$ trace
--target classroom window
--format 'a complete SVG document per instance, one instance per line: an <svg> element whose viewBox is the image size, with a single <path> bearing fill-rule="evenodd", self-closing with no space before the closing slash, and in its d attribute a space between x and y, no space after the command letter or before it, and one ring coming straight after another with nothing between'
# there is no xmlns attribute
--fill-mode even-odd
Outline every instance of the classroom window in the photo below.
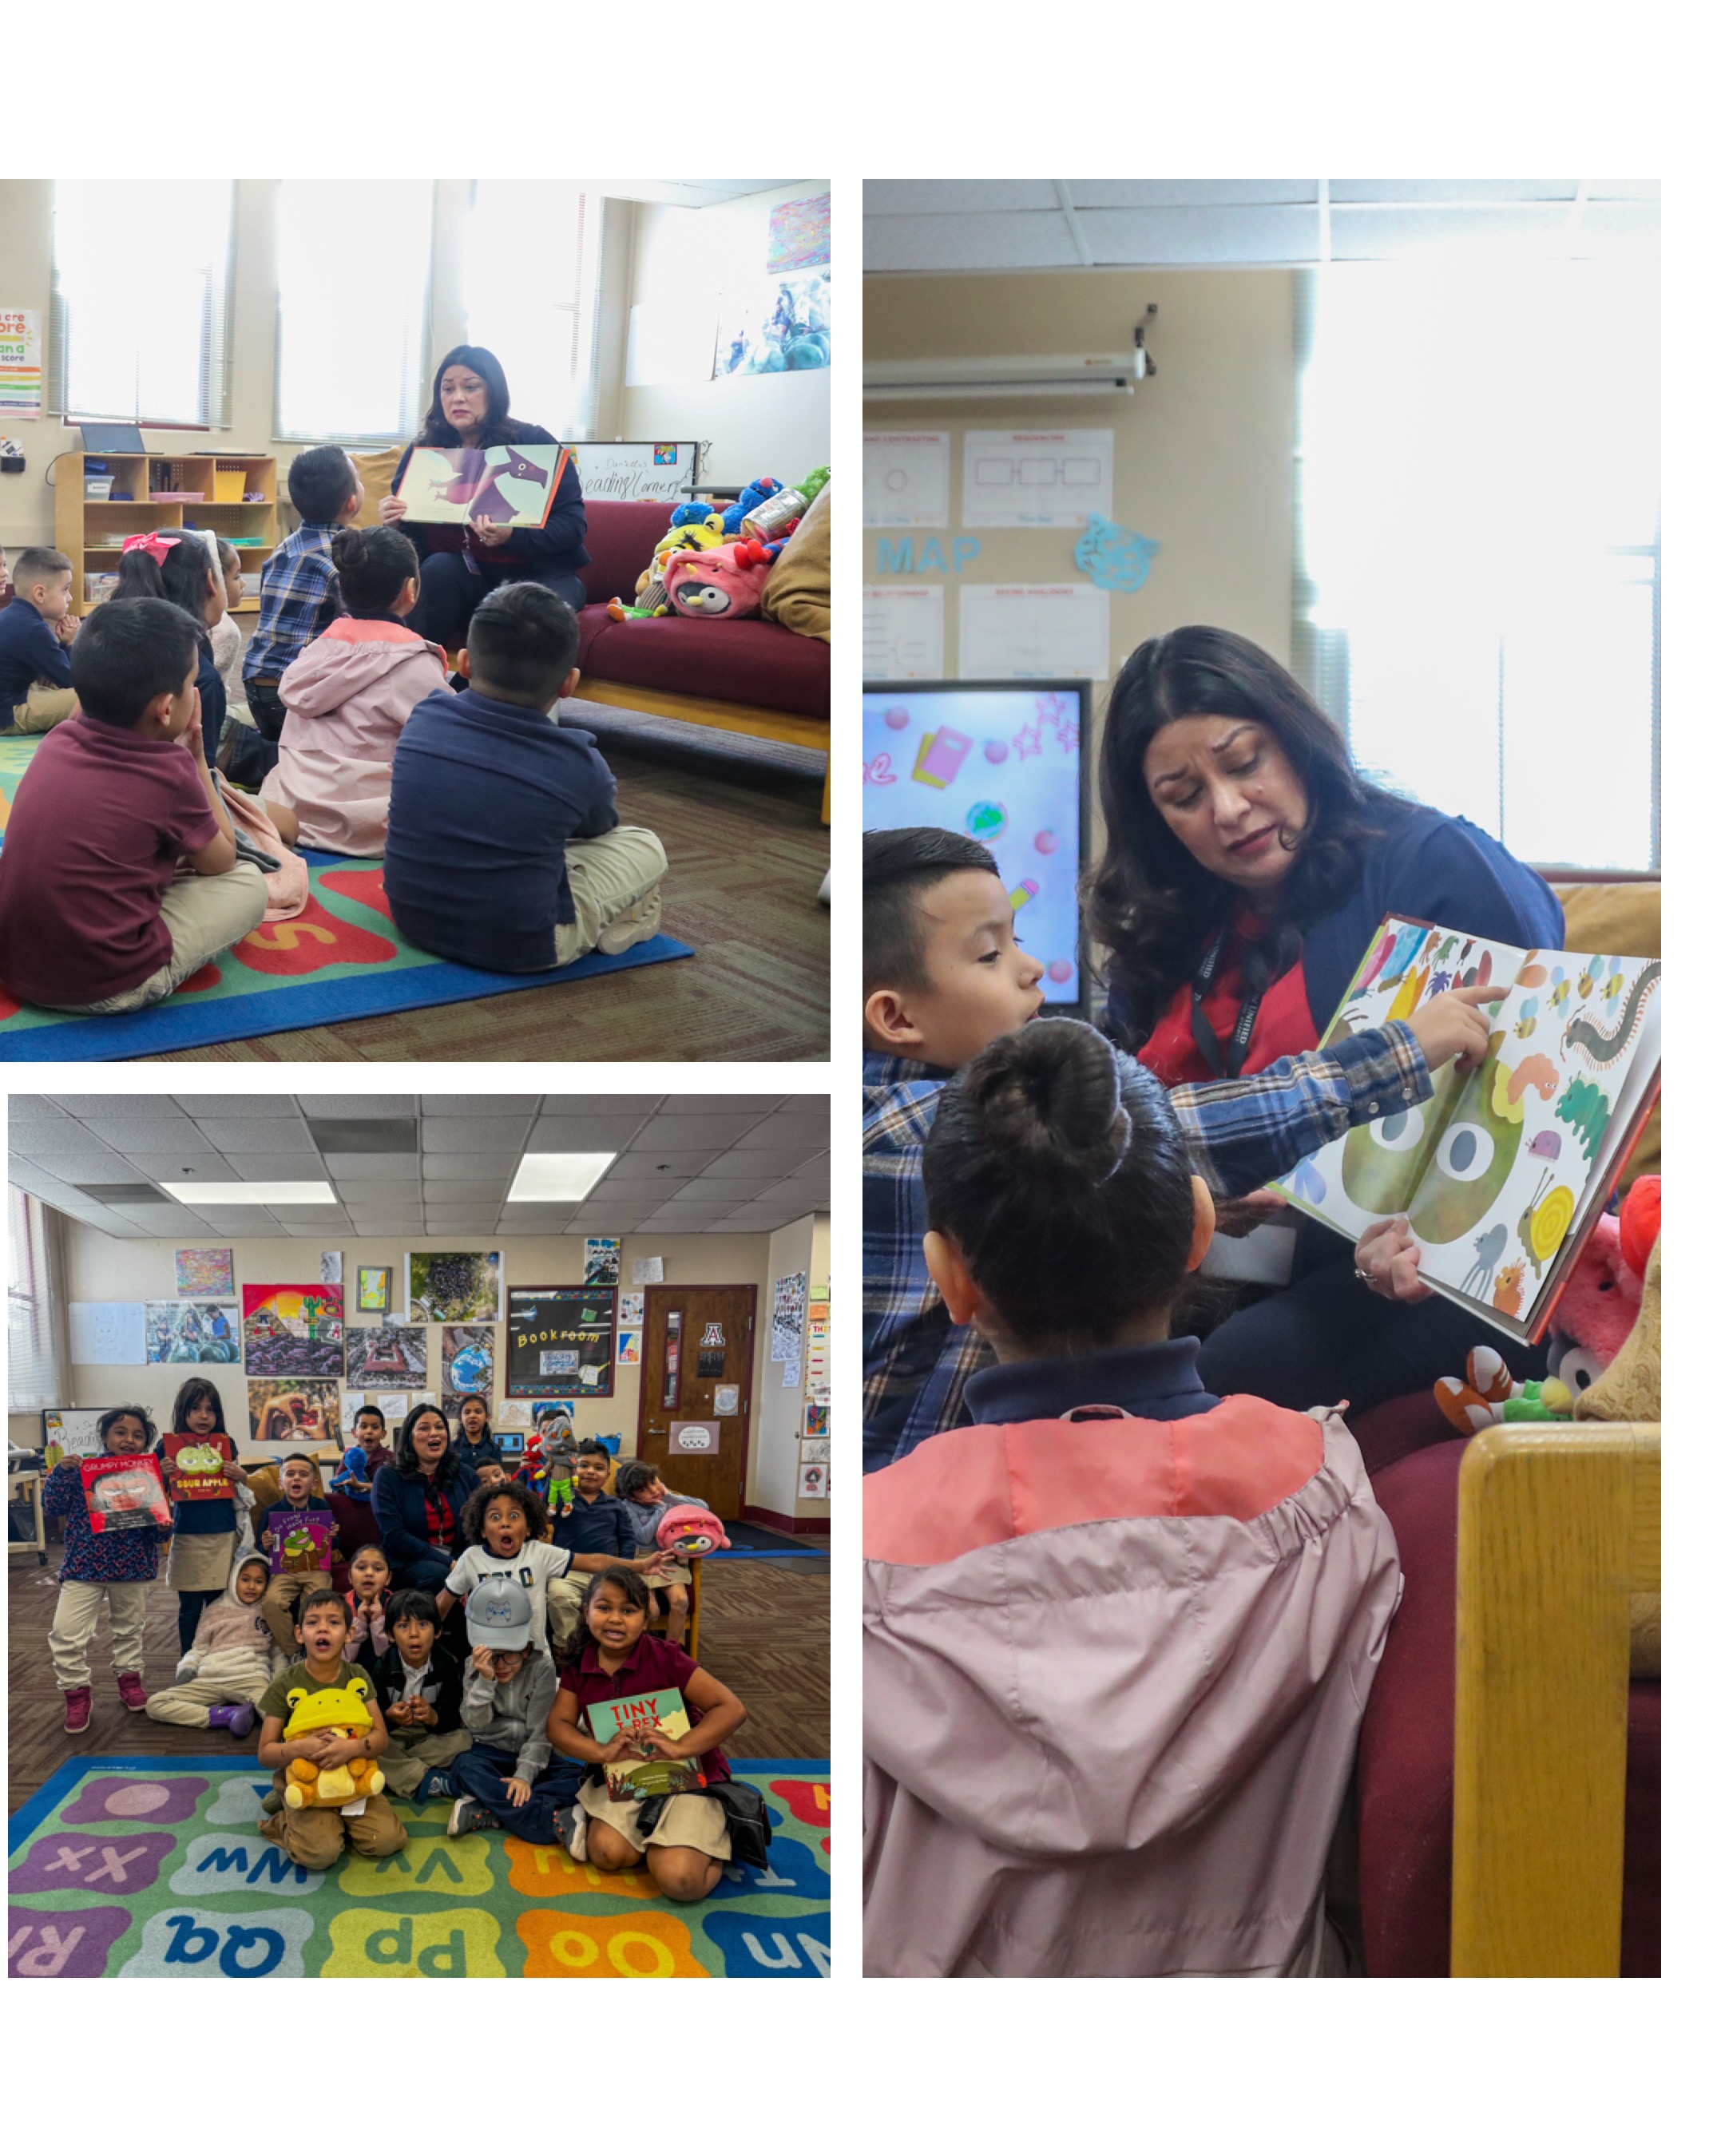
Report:
<svg viewBox="0 0 1725 2156"><path fill-rule="evenodd" d="M1300 413L1299 550L1305 581L1294 641L1310 686L1348 734L1357 762L1400 792L1475 821L1527 861L1640 870L1659 866L1658 305L1656 264L1637 251L1613 260L1344 265L1314 273Z"/></svg>
<svg viewBox="0 0 1725 2156"><path fill-rule="evenodd" d="M594 419L596 331L603 198L578 181L476 181L464 234L463 268L466 340L496 352L510 384L511 412L567 440L591 435Z"/></svg>
<svg viewBox="0 0 1725 2156"><path fill-rule="evenodd" d="M10 1263L8 1290L8 1412L31 1412L65 1405L63 1387L63 1358L57 1290L58 1250L54 1219L38 1199L8 1185Z"/></svg>
<svg viewBox="0 0 1725 2156"><path fill-rule="evenodd" d="M280 182L276 208L276 271L278 315L277 434L285 441L406 443L417 432L423 413L433 234L434 183L418 179L366 181L361 213L354 182L300 178Z"/></svg>
<svg viewBox="0 0 1725 2156"><path fill-rule="evenodd" d="M227 424L228 336L234 187L232 181L195 180L56 181L54 208L53 390L57 408L69 420L96 419L185 428L222 427Z"/></svg>

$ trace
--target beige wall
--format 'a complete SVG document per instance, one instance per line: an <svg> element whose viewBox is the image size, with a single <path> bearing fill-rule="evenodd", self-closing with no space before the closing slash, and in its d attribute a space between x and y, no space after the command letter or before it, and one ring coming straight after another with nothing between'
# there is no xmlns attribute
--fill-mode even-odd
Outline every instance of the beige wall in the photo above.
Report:
<svg viewBox="0 0 1725 2156"><path fill-rule="evenodd" d="M626 1293L635 1258L660 1255L667 1286L753 1286L757 1291L757 1337L747 1502L783 1512L793 1507L760 1493L767 1403L779 1384L780 1369L767 1361L773 1239L765 1235L658 1236L643 1234L624 1238L621 1273ZM176 1239L119 1239L69 1219L65 1224L65 1281L69 1301L130 1301L174 1299ZM207 1375L217 1383L231 1420L240 1424L245 1399L244 1372L235 1366L158 1365L115 1367L74 1364L67 1405L93 1409L137 1401L161 1423L187 1375ZM322 1240L233 1240L235 1284L316 1281L320 1250L335 1245ZM579 1278L580 1238L514 1236L496 1240L505 1255L505 1286L567 1285ZM389 1265L398 1315L404 1310L403 1250L447 1247L427 1238L342 1240L346 1313L348 1322L369 1322L353 1306L359 1265ZM622 1431L624 1455L635 1451L640 1369L619 1368L614 1397L576 1403L577 1435ZM429 1326L428 1383L419 1396L437 1398L441 1391L441 1327ZM13 1415L8 1421L13 1444L34 1448L42 1441L39 1415ZM812 1215L778 1235L799 1235L809 1248L817 1224ZM821 1278L825 1278L825 1219L819 1219ZM768 1481L777 1491L778 1447L769 1454Z"/></svg>
<svg viewBox="0 0 1725 2156"><path fill-rule="evenodd" d="M871 432L942 428L952 436L950 536L962 529L961 439L966 429L1111 427L1114 433L1113 519L1160 543L1147 583L1138 593L1111 597L1110 660L1116 669L1142 640L1189 622L1211 624L1240 632L1287 662L1291 611L1293 456L1296 382L1292 331L1293 273L1285 270L1091 271L1033 275L867 278L865 287L865 356L870 360L1124 350L1147 301L1158 306L1146 339L1158 371L1129 398L866 404L864 426ZM865 539L864 578L870 585L1081 581L1072 557L1077 531L978 530L982 553L957 576L879 574L875 535ZM957 672L957 603L946 605L947 672ZM911 536L915 560L927 532Z"/></svg>
<svg viewBox="0 0 1725 2156"><path fill-rule="evenodd" d="M664 380L625 388L618 407L617 430L624 439L690 439L710 440L709 476L717 483L743 483L767 474L793 485L812 469L829 461L831 372L823 370L711 379L713 352L721 294L764 285L769 213L777 203L825 193L829 182L813 179L698 210L651 204L637 205L631 305L652 311L660 336L673 316L678 357Z"/></svg>
<svg viewBox="0 0 1725 2156"><path fill-rule="evenodd" d="M783 1366L768 1362L763 1365L762 1390L756 1405L755 1429L752 1432L750 1481L756 1503L782 1516L821 1521L830 1516L829 1502L801 1499L798 1493L798 1458L807 1373L805 1359L803 1385L787 1388L783 1383ZM810 1216L774 1232L771 1240L768 1265L769 1281L800 1271L808 1275L810 1301L819 1300L827 1292L829 1274L829 1218ZM770 1334L770 1285L761 1327Z"/></svg>

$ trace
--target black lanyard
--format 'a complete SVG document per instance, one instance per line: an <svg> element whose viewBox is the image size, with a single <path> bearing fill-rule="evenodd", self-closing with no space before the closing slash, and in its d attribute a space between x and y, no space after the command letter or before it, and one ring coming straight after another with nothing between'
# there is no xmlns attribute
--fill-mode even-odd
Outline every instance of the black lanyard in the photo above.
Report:
<svg viewBox="0 0 1725 2156"><path fill-rule="evenodd" d="M1208 946L1192 986L1192 1029L1196 1045L1217 1078L1232 1080L1240 1075L1264 994L1263 988L1252 989L1243 999L1230 1040L1225 1061L1211 1022L1203 1009L1203 999L1214 986L1229 931L1225 927Z"/></svg>

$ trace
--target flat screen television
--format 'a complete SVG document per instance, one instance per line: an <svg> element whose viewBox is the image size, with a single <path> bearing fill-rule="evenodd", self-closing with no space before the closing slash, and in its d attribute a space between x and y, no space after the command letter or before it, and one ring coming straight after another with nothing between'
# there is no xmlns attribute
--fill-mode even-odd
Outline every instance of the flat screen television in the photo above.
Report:
<svg viewBox="0 0 1725 2156"><path fill-rule="evenodd" d="M1083 973L1079 887L1088 859L1087 752L1091 684L1065 680L985 683L962 681L870 684L863 698L863 823L865 831L930 824L974 837L991 850L1014 905L1019 942L1045 963L1045 1007L1070 1016L1084 1016L1089 1005Z"/></svg>

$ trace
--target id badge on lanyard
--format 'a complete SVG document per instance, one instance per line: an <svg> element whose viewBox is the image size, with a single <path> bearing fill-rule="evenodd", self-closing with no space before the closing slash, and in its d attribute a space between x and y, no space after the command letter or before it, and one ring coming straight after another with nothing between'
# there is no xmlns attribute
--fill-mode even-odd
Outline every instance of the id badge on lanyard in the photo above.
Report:
<svg viewBox="0 0 1725 2156"><path fill-rule="evenodd" d="M1237 1079L1243 1068L1265 991L1260 988L1243 998L1224 1056L1210 1020L1203 1009L1203 999L1214 986L1228 931L1225 927L1215 937L1204 954L1192 988L1192 1023L1194 1042L1217 1079Z"/></svg>

